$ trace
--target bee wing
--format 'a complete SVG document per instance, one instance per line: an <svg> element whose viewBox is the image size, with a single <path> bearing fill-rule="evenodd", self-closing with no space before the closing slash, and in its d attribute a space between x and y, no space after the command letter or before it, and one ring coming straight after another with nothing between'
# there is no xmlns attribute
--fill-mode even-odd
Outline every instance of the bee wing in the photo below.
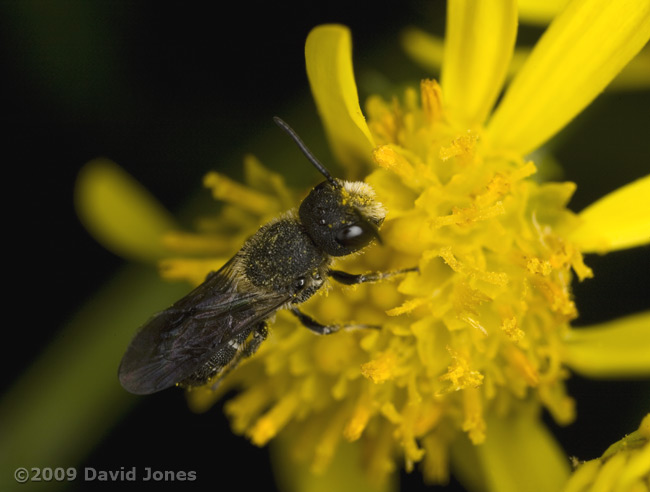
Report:
<svg viewBox="0 0 650 492"><path fill-rule="evenodd" d="M135 394L149 394L171 387L187 378L204 364L222 345L247 330L251 330L258 322L267 318L290 299L284 294L263 294L252 292L239 292L235 289L231 261L208 277L205 282L166 310L155 315L141 327L131 342L120 364L119 379L124 389Z"/></svg>

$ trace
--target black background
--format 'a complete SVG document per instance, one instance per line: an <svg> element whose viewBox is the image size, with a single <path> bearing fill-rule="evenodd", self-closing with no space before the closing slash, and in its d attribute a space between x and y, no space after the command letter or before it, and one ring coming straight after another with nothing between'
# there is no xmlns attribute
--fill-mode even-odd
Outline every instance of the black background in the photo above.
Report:
<svg viewBox="0 0 650 492"><path fill-rule="evenodd" d="M429 75L413 65L393 71L393 58L400 56L396 40L401 27L412 24L441 33L444 22L444 2L357 3L337 1L306 5L265 3L195 4L177 2L39 1L1 2L2 112L5 154L2 169L5 210L5 285L12 293L8 314L28 322L4 322L12 359L3 358L3 388L8 386L58 333L58 329L124 262L105 250L88 235L76 218L72 200L75 177L83 164L96 156L108 156L129 171L172 211L180 209L191 194L198 192L204 172L215 168L237 176L243 152L251 151L263 158L264 149L257 136L270 130L272 115L311 114L312 126L318 125L304 69L304 41L312 26L335 21L352 27L356 69L381 71L395 85ZM81 465L105 469L152 465L159 469L196 470L200 480L185 488L219 490L230 480L270 490L274 488L267 452L232 434L219 405L203 416L190 413L178 390L147 397ZM571 206L577 211L608 192L647 172L650 98L647 93L608 93L601 97L565 131L555 153L565 166L565 178L580 184ZM592 458L636 426L643 412L635 403L649 388L640 382L596 382L574 377L568 386L578 401L579 422L557 432L569 455ZM599 257L587 257L598 278L575 286L581 324L589 324L649 308L650 249L646 247ZM422 486L420 474L402 475L402 489L413 490ZM531 41L539 32L531 28L521 35ZM102 484L77 484L78 490L90 490Z"/></svg>

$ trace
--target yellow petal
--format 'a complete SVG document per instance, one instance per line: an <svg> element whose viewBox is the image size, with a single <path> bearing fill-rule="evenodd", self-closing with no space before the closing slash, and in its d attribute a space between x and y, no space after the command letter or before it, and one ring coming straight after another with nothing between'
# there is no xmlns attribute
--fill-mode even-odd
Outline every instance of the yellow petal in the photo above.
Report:
<svg viewBox="0 0 650 492"><path fill-rule="evenodd" d="M643 419L639 429L627 435L622 439L610 446L600 458L577 464L577 468L572 475L564 488L564 492L604 492L608 491L617 492L647 492L650 484L650 445L648 441L650 424L650 414L647 414Z"/></svg>
<svg viewBox="0 0 650 492"><path fill-rule="evenodd" d="M591 377L648 377L650 373L650 310L642 313L594 326L582 328L571 329L566 336L564 346L567 365L580 374Z"/></svg>
<svg viewBox="0 0 650 492"><path fill-rule="evenodd" d="M524 23L543 26L549 24L554 17L565 7L569 0L518 0L519 15L519 19Z"/></svg>
<svg viewBox="0 0 650 492"><path fill-rule="evenodd" d="M447 107L458 121L469 126L482 123L495 102L504 81L514 46L517 29L517 9L515 0L458 0L448 3L447 26L441 84Z"/></svg>
<svg viewBox="0 0 650 492"><path fill-rule="evenodd" d="M297 456L293 459L295 454L290 439L281 436L271 442L271 460L279 489L288 492L330 492L334 491L347 492L392 492L398 489L397 477L394 473L380 483L372 483L378 477L368 477L362 468L361 455L362 450L358 442L354 443L342 442L338 445L328 469L322 473L315 474L309 471L309 467L306 463L296 462L303 457Z"/></svg>
<svg viewBox="0 0 650 492"><path fill-rule="evenodd" d="M444 47L444 43L442 39L415 27L410 27L405 29L401 36L401 43L405 53L409 56L432 74L437 74L442 66Z"/></svg>
<svg viewBox="0 0 650 492"><path fill-rule="evenodd" d="M610 88L623 91L640 90L647 89L650 85L650 46L647 45L625 68L611 83Z"/></svg>
<svg viewBox="0 0 650 492"><path fill-rule="evenodd" d="M580 212L579 216L582 221L579 227L574 230L569 238L584 252L602 252L623 249L650 243L650 174L616 190L603 197Z"/></svg>
<svg viewBox="0 0 650 492"><path fill-rule="evenodd" d="M96 159L86 164L80 171L75 188L75 204L78 215L86 228L103 246L121 256L139 260L154 261L168 253L162 242L163 234L176 228L174 220L167 210L143 187L115 163L106 159Z"/></svg>
<svg viewBox="0 0 650 492"><path fill-rule="evenodd" d="M640 50L650 37L650 2L646 0L575 0L556 18L538 43L522 69L516 76L488 125L488 134L496 147L528 153L538 147L560 130L591 102Z"/></svg>
<svg viewBox="0 0 650 492"><path fill-rule="evenodd" d="M639 428L631 433L626 435L621 439L608 447L602 455L600 459L606 459L621 452L625 452L631 449L637 449L646 445L650 440L650 413L643 418ZM650 461L647 461L646 467L650 473Z"/></svg>
<svg viewBox="0 0 650 492"><path fill-rule="evenodd" d="M623 69L612 81L607 87L607 91L629 91L646 90L650 85L650 46L646 45ZM526 60L530 55L532 49L523 47L515 49L508 71L507 78L508 80L512 79L517 72L520 71Z"/></svg>
<svg viewBox="0 0 650 492"><path fill-rule="evenodd" d="M276 213L281 210L279 201L274 196L268 195L259 191L241 184L218 172L212 171L203 178L203 185L207 188L211 189L213 197L218 200L227 202L243 209L256 215L262 215L268 213Z"/></svg>
<svg viewBox="0 0 650 492"><path fill-rule="evenodd" d="M551 491L561 490L569 474L569 460L550 432L545 427L536 412L522 411L508 417L493 416L487 423L487 438L484 444L475 448L483 472L486 478L487 490L492 492Z"/></svg>
<svg viewBox="0 0 650 492"><path fill-rule="evenodd" d="M408 56L431 74L438 75L442 65L444 44L443 39L414 27L409 27L402 33L401 40L402 47ZM613 80L607 89L612 90L625 91L644 90L650 86L650 46L646 45L644 49L628 63L622 71ZM511 61L508 67L506 79L511 80L516 73L520 71L526 60L530 55L531 49L527 47L515 47Z"/></svg>
<svg viewBox="0 0 650 492"><path fill-rule="evenodd" d="M314 28L310 33L306 42L305 51L307 72L312 92L332 148L335 155L340 162L353 168L358 168L360 164L371 162L371 150L375 145L360 108L352 63L352 49L350 32L346 27L339 25L324 25Z"/></svg>
<svg viewBox="0 0 650 492"><path fill-rule="evenodd" d="M13 382L0 397L0 490L30 490L30 484L18 488L9 472L28 463L41 463L54 467L71 467L86 461L90 452L98 446L138 399L123 390L117 382L116 367L137 326L154 312L171 303L187 292L187 285L163 283L151 269L130 266L119 271L97 292L89 292L88 300L58 331L53 328L51 340L41 353L36 354L20 378Z"/></svg>
<svg viewBox="0 0 650 492"><path fill-rule="evenodd" d="M450 458L453 475L464 487L467 491L476 492L483 492L487 491L485 473L481 466L477 451L478 447L471 443L469 439L463 436L453 442L450 451Z"/></svg>

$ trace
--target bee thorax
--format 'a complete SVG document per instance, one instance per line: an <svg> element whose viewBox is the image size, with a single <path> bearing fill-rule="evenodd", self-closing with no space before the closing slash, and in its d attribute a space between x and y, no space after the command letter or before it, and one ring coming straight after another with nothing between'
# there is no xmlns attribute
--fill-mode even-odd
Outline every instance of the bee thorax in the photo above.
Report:
<svg viewBox="0 0 650 492"><path fill-rule="evenodd" d="M290 302L302 302L315 293L323 283L330 260L329 256L318 249L293 214L289 214L264 226L252 237L248 240L242 249L242 263L244 276L254 287L291 294L295 298Z"/></svg>

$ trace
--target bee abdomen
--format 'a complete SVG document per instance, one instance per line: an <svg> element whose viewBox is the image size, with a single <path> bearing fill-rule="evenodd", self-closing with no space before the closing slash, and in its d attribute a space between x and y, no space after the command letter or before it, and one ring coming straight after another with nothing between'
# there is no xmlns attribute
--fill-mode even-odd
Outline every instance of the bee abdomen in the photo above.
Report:
<svg viewBox="0 0 650 492"><path fill-rule="evenodd" d="M198 369L178 385L184 387L195 387L204 385L212 380L215 385L233 369L236 367L243 358L253 355L267 335L266 322L261 322L248 331L244 331L239 335L229 340L225 343ZM218 375L218 379L212 379Z"/></svg>

